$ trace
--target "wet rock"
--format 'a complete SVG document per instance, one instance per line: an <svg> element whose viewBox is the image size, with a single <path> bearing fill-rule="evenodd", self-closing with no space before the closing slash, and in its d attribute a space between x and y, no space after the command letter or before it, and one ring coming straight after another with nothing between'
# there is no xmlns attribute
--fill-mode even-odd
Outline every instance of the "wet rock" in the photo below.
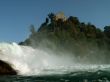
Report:
<svg viewBox="0 0 110 82"><path fill-rule="evenodd" d="M17 75L17 71L12 68L11 65L4 61L0 60L0 75Z"/></svg>

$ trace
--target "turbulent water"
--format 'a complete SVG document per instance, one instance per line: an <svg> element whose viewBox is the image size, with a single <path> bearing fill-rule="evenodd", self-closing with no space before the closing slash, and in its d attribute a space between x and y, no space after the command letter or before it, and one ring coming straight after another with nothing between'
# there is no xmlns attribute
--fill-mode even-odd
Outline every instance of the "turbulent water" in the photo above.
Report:
<svg viewBox="0 0 110 82"><path fill-rule="evenodd" d="M110 65L102 64L84 64L78 63L75 57L71 57L69 54L69 56L64 54L65 53L59 53L60 55L54 53L48 50L34 49L32 47L24 46L17 45L16 43L8 44L10 43L0 43L0 58L1 60L6 61L17 71L18 71L18 75L16 76L0 76L0 82L109 82L110 78Z"/></svg>

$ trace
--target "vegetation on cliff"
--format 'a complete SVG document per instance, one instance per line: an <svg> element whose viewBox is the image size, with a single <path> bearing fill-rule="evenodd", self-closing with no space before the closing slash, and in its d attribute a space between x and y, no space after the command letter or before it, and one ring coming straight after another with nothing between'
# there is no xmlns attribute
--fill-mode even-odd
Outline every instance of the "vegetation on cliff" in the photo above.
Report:
<svg viewBox="0 0 110 82"><path fill-rule="evenodd" d="M104 57L108 57L108 55L110 55L109 49L110 51L110 26L106 26L104 27L104 31L98 28L94 25L90 23L88 23L80 22L77 17L71 16L70 15L67 19L63 14L63 13L56 14L52 13L50 13L45 20L44 23L42 23L40 27L37 31L35 30L34 25L31 25L31 34L28 39L27 38L24 42L20 42L20 44L25 45L27 45L35 47L44 47L57 51L66 51L73 54L73 52L76 56L81 55L91 56L95 54L98 54L98 56L104 54L103 58Z"/></svg>

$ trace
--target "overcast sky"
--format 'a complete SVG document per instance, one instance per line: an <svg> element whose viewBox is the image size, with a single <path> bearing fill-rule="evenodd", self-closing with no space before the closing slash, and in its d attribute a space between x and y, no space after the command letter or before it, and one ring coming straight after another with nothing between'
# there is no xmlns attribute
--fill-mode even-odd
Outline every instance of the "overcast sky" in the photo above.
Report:
<svg viewBox="0 0 110 82"><path fill-rule="evenodd" d="M46 17L48 13L52 12L56 13L62 11L64 12L67 17L71 15L74 16L78 17L81 22L86 22L86 23L90 22L98 27L102 29L105 25L110 25L110 0L0 0L0 42L17 42L25 40L29 35L29 26L32 24L34 24L36 28L37 29L40 25L43 21L44 22Z"/></svg>

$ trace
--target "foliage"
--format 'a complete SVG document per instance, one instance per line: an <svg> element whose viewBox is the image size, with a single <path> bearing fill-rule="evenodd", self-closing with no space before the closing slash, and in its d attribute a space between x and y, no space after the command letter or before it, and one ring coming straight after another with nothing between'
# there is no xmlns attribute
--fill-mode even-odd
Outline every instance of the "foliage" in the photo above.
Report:
<svg viewBox="0 0 110 82"><path fill-rule="evenodd" d="M83 55L89 53L90 55L90 51L93 52L91 51L97 52L98 49L103 51L104 53L106 50L108 54L110 54L109 49L110 51L110 26L106 26L103 31L90 23L86 24L82 22L80 22L78 18L73 16L68 17L65 21L63 18L60 18L56 20L56 15L54 13L50 13L46 19L44 23L42 23L39 29L35 32L34 26L31 26L31 34L28 39L23 42L19 43L25 45L30 45L36 47L43 46L41 47L46 47L50 49L59 50L65 50L69 52L77 54L77 56L79 55ZM91 53L92 55L95 53ZM102 52L98 53L101 54Z"/></svg>

